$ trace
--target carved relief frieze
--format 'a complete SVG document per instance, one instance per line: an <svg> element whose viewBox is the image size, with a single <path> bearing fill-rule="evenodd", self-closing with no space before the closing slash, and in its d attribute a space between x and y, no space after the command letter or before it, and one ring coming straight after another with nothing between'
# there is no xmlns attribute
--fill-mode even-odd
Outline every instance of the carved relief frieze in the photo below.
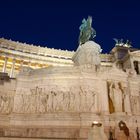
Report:
<svg viewBox="0 0 140 140"><path fill-rule="evenodd" d="M14 110L14 112L21 113L38 113L57 112L96 112L97 110L97 92L93 90L86 88L84 88L81 86L77 88L78 87L73 87L60 89L56 86L50 89L37 87L33 88L29 90L29 93L23 90L19 91L15 97Z"/></svg>
<svg viewBox="0 0 140 140"><path fill-rule="evenodd" d="M0 114L8 114L12 112L13 108L13 102L14 98L13 95L9 95L6 93L1 94L0 92Z"/></svg>

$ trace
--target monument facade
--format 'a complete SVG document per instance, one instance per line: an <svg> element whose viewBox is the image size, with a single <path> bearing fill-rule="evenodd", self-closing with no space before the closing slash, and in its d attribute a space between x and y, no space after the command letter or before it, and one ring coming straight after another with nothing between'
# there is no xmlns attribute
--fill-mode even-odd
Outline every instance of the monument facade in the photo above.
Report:
<svg viewBox="0 0 140 140"><path fill-rule="evenodd" d="M0 41L1 52L0 57L1 66L0 81L0 139L5 140L11 140L15 139L22 140L58 139L63 140L84 140L97 138L100 139L102 134L102 139L117 140L139 140L140 114L140 50L133 48L128 41L124 44L122 41L116 40L115 46L109 54L102 54L101 46L93 41L96 34L95 30L91 26L92 21L90 16L88 19L84 19L80 29L79 45L76 52L71 52L31 46L26 44L18 43L2 39ZM102 124L102 128L91 127L94 120ZM47 51L42 56L40 52L43 50ZM28 58L30 64L25 62ZM35 67L36 62L40 67ZM27 49L31 50L27 54ZM98 135L94 135L95 132Z"/></svg>

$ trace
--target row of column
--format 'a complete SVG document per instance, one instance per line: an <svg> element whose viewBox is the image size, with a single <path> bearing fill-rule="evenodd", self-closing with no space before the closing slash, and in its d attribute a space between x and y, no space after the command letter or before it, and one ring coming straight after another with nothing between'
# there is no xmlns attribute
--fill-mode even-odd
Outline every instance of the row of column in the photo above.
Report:
<svg viewBox="0 0 140 140"><path fill-rule="evenodd" d="M11 70L10 73L10 77L13 77L15 66L15 61L16 63L15 59L13 59L12 64ZM6 70L8 59L9 58L5 57L4 63L2 71L4 73L6 73Z"/></svg>
<svg viewBox="0 0 140 140"><path fill-rule="evenodd" d="M17 60L13 59L11 68L10 73L10 77L13 77L14 75L15 65L16 61ZM5 57L5 58L2 70L3 73L6 73L6 70L8 61L8 57ZM20 68L22 68L23 64L24 61L22 59L20 63ZM31 64L31 63L29 63L28 65L30 68Z"/></svg>

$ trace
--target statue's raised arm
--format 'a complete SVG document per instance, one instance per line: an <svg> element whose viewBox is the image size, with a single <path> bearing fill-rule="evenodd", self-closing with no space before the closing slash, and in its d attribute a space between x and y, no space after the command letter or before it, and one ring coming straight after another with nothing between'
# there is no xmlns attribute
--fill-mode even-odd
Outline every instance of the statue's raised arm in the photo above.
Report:
<svg viewBox="0 0 140 140"><path fill-rule="evenodd" d="M96 31L92 28L92 18L93 17L89 16L86 21L85 17L82 21L82 23L79 28L80 32L79 39L79 43L80 45L83 44L88 41L93 39L96 35Z"/></svg>

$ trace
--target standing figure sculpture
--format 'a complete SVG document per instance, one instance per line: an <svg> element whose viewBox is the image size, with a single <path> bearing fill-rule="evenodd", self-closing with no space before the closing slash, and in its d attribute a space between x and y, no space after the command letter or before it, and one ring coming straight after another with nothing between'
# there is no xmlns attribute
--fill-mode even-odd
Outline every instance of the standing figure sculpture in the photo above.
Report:
<svg viewBox="0 0 140 140"><path fill-rule="evenodd" d="M115 113L116 112L123 112L123 94L119 86L119 83L115 82L116 83L111 82L109 89L109 95L113 103Z"/></svg>
<svg viewBox="0 0 140 140"><path fill-rule="evenodd" d="M92 39L96 36L96 32L92 27L92 17L89 16L87 20L84 18L82 21L82 23L80 27L79 26L80 31L79 42L80 45L83 44L91 39Z"/></svg>

